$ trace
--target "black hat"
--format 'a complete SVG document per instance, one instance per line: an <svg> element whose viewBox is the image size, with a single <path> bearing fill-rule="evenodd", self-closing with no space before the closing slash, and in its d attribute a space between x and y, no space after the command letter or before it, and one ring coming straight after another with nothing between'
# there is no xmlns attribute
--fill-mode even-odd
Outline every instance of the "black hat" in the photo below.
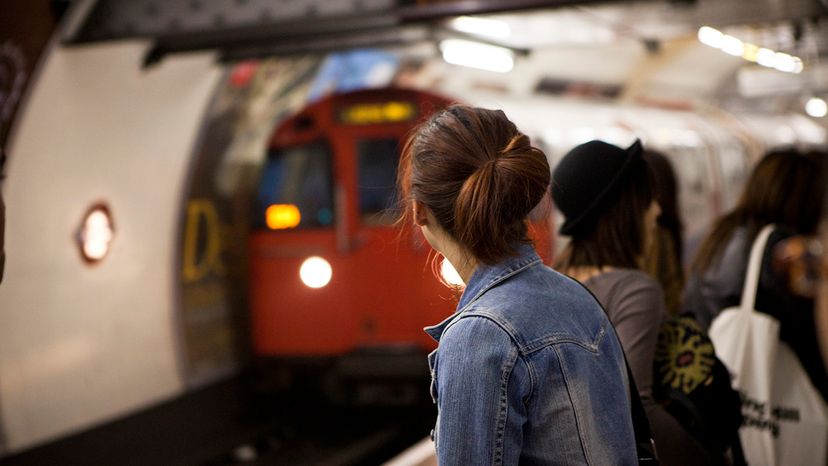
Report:
<svg viewBox="0 0 828 466"><path fill-rule="evenodd" d="M621 185L626 173L630 171L634 160L641 160L642 148L641 141L637 140L626 150L599 140L594 140L575 147L566 154L554 170L552 178L552 196L557 207L567 219L558 232L563 235L571 235L580 224L598 210L599 206Z"/></svg>

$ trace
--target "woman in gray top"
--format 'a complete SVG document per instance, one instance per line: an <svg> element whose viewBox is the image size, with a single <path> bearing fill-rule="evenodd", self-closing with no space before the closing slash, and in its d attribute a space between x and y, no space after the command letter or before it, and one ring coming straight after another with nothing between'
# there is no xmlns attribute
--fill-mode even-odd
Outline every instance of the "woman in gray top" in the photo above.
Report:
<svg viewBox="0 0 828 466"><path fill-rule="evenodd" d="M640 270L642 255L661 209L654 200L653 186L639 140L626 150L601 141L591 141L574 148L564 157L553 172L552 193L556 206L567 218L559 233L572 237L558 264L558 269L584 284L604 307L617 332L630 366L649 419L659 456L663 465L690 465L713 464L707 450L691 435L652 397L653 363L659 330L667 315L663 292L658 282Z"/></svg>

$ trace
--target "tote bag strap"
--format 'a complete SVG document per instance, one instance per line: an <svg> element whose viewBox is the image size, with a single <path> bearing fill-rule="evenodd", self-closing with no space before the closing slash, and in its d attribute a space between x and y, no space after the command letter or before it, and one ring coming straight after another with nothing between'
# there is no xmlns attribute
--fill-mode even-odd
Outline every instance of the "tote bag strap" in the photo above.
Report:
<svg viewBox="0 0 828 466"><path fill-rule="evenodd" d="M752 246L741 300L741 312L748 313L754 312L759 279L764 251L769 237L776 225L771 224L765 226L758 234Z"/></svg>

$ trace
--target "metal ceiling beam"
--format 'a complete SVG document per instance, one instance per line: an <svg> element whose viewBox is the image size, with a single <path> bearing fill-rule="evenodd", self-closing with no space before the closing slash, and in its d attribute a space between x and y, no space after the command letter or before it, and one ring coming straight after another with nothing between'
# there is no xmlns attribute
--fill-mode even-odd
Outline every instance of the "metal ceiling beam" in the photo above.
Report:
<svg viewBox="0 0 828 466"><path fill-rule="evenodd" d="M232 1L178 0L83 0L84 8L73 15L73 25L64 29L63 42L70 45L102 41L135 38L152 38L155 45L146 57L145 64L152 64L170 53L212 49L220 50L223 59L331 50L339 48L403 43L421 35L410 30L433 24L444 18L467 14L477 14L596 3L596 0L471 0L454 1L376 0L239 0ZM370 40L371 33L377 35L377 40Z"/></svg>
<svg viewBox="0 0 828 466"><path fill-rule="evenodd" d="M459 1L449 1L435 2L421 1L414 5L403 6L398 7L396 13L404 22L421 21L429 21L456 16L495 13L507 11L515 11L540 8L574 6L609 2L598 0L557 0L553 1L545 0L463 0ZM414 3L412 2L400 2L404 3Z"/></svg>
<svg viewBox="0 0 828 466"><path fill-rule="evenodd" d="M304 52L327 51L339 48L403 43L416 35L409 31L422 27L440 30L440 20L460 15L493 13L600 3L594 0L330 0L76 0L79 6L71 17L71 27L64 27L63 39L65 44L80 44L99 41L135 38L153 39L155 46L147 57L147 63L155 62L170 53L210 49L219 50L225 59ZM818 0L653 0L643 2L675 6L672 10L691 23L719 25L740 21L760 22L827 15L828 11ZM377 41L370 41L370 34L377 34Z"/></svg>
<svg viewBox="0 0 828 466"><path fill-rule="evenodd" d="M309 35L334 31L347 32L361 32L365 27L397 25L435 21L443 18L467 14L477 14L598 3L598 0L461 0L457 1L397 0L198 0L78 0L86 6L80 24L64 33L64 42L70 44L131 38L158 38L214 35L219 40L230 37L250 35L259 36L268 29L275 39L297 35Z"/></svg>

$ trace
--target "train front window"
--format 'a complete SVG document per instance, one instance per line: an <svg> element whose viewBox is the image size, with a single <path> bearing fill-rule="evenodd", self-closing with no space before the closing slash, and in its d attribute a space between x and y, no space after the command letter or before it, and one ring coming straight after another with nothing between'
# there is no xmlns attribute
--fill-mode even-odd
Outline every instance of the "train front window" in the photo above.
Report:
<svg viewBox="0 0 828 466"><path fill-rule="evenodd" d="M396 191L396 175L399 158L399 141L393 137L385 139L366 139L357 141L359 207L363 225L391 225L396 219L396 204L397 200Z"/></svg>
<svg viewBox="0 0 828 466"><path fill-rule="evenodd" d="M332 170L332 159L330 151L326 145L320 142L276 150L270 152L261 176L256 203L255 227L276 230L284 230L300 228L321 228L333 226L334 220L334 212Z"/></svg>

